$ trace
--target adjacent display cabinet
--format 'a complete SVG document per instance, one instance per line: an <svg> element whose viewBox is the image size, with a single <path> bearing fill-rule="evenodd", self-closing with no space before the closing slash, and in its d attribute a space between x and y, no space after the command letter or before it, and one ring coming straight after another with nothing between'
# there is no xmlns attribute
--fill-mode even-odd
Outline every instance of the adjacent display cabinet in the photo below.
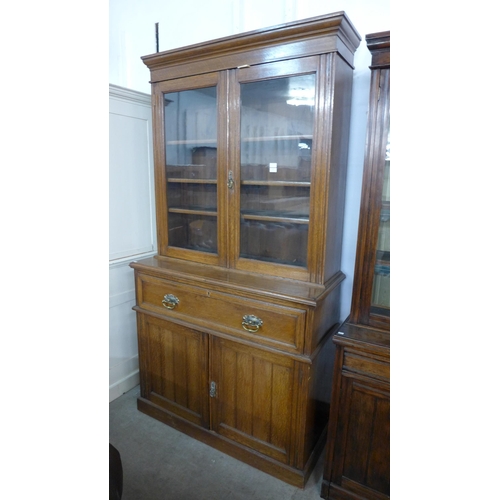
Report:
<svg viewBox="0 0 500 500"><path fill-rule="evenodd" d="M390 282L390 247L389 240L390 206L389 186L390 172L390 32L366 35L367 45L372 54L370 102L360 218L351 315L332 339L336 348L328 438L321 496L326 499L362 500L367 499L388 499L390 483L390 306L389 300Z"/></svg>
<svg viewBox="0 0 500 500"><path fill-rule="evenodd" d="M339 12L142 57L151 74L153 111L158 256L130 264L135 273L141 388L138 409L245 462L294 485L303 487L324 445L329 411L333 363L332 335L339 329L340 285L345 276L340 269L345 184L354 53L361 39L344 12Z"/></svg>

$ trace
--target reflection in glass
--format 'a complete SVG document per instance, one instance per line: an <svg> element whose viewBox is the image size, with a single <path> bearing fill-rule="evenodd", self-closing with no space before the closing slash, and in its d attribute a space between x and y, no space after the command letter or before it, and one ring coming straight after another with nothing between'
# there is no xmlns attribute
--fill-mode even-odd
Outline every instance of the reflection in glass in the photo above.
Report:
<svg viewBox="0 0 500 500"><path fill-rule="evenodd" d="M261 185L247 185L242 185L241 192L241 212L245 215L249 214L258 215L256 214L278 217L286 217L308 219L310 206L309 191L308 187Z"/></svg>
<svg viewBox="0 0 500 500"><path fill-rule="evenodd" d="M243 257L305 267L307 262L307 247L310 195L311 165L314 129L316 74L301 75L241 84L241 170L240 205L241 211L240 252Z"/></svg>
<svg viewBox="0 0 500 500"><path fill-rule="evenodd" d="M217 248L217 226L215 217L209 217L198 214L193 214L178 212L173 212L169 214L169 244L172 246L185 248L207 252L216 252Z"/></svg>
<svg viewBox="0 0 500 500"><path fill-rule="evenodd" d="M310 169L314 119L315 75L311 74L241 84L241 158L242 180L299 181L310 181ZM303 95L301 99L290 99L295 95Z"/></svg>
<svg viewBox="0 0 500 500"><path fill-rule="evenodd" d="M215 213L217 210L217 188L216 184L194 183L183 183L170 181L168 183L167 194L169 202L169 208L174 209L208 210Z"/></svg>
<svg viewBox="0 0 500 500"><path fill-rule="evenodd" d="M167 194L169 237L169 246L192 249L213 253L217 252L217 110L216 87L203 88L164 94L165 114L165 127Z"/></svg>
<svg viewBox="0 0 500 500"><path fill-rule="evenodd" d="M242 257L258 259L264 261L286 264L305 267L307 263L307 249L308 225L288 222L279 222L247 219L249 220L242 220L241 227L241 246L240 253Z"/></svg>

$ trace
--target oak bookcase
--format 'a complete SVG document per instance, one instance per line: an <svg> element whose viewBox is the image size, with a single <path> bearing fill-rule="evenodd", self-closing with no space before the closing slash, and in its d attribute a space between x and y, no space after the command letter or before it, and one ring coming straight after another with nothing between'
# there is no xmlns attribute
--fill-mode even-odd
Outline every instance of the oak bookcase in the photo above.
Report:
<svg viewBox="0 0 500 500"><path fill-rule="evenodd" d="M331 391L333 351L332 337L339 327L340 284L345 277L340 268L353 67L353 55L361 39L345 13L339 12L145 56L143 60L150 70L152 90L158 255L130 264L135 273L141 391L137 407L149 415L247 463L296 486L303 487L325 443Z"/></svg>

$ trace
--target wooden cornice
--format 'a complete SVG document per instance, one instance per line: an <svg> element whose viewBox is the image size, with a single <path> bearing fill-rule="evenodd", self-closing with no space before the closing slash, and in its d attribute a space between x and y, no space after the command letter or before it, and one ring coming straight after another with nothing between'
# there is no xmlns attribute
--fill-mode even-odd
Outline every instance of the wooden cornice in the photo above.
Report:
<svg viewBox="0 0 500 500"><path fill-rule="evenodd" d="M366 35L365 39L369 50L372 54L372 63L370 67L373 69L377 68L390 67L390 31L385 31Z"/></svg>
<svg viewBox="0 0 500 500"><path fill-rule="evenodd" d="M151 81L155 82L183 76L191 71L190 66L194 63L201 64L201 70L207 72L233 68L244 65L249 65L263 61L262 52L266 54L265 60L269 62L310 55L317 53L337 51L352 65L353 55L361 40L360 36L344 12L337 13L311 18L221 38L210 41L148 55L141 58L151 71Z"/></svg>

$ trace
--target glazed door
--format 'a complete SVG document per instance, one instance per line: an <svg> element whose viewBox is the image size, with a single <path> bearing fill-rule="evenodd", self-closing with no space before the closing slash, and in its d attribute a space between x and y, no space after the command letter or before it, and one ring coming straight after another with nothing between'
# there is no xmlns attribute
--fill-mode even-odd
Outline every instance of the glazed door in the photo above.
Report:
<svg viewBox="0 0 500 500"><path fill-rule="evenodd" d="M208 388L207 374L208 368L208 343L207 334L147 315L138 314L139 328L139 350L141 373L141 396L170 412L198 425L204 427L209 427Z"/></svg>
<svg viewBox="0 0 500 500"><path fill-rule="evenodd" d="M213 387L211 402L213 430L221 435L284 463L290 463L291 445L291 432L294 414L294 361L286 357L219 338L213 338L211 346L212 358L212 378Z"/></svg>
<svg viewBox="0 0 500 500"><path fill-rule="evenodd" d="M226 224L225 193L221 196L219 185L225 177L226 124L221 109L227 100L224 79L215 73L164 82L154 85L154 96L155 144L162 146L155 148L157 213L158 227L158 250L160 255L219 265L226 265Z"/></svg>
<svg viewBox="0 0 500 500"><path fill-rule="evenodd" d="M310 231L314 216L311 209L313 195L314 161L318 145L317 106L319 83L319 57L310 57L295 60L238 69L232 73L231 86L232 95L230 101L233 105L231 129L236 142L232 149L229 175L231 179L230 202L232 220L230 225L232 236L232 266L244 270L255 271L299 279L308 279L314 253L311 249L312 236Z"/></svg>
<svg viewBox="0 0 500 500"><path fill-rule="evenodd" d="M332 130L323 124L332 122L332 106L317 106L319 102L333 92L332 69L327 67L326 57L313 56L161 82L154 85L155 145L155 162L159 255L307 281L315 280L321 265L321 249L325 247L325 216L329 163L325 152L331 150Z"/></svg>
<svg viewBox="0 0 500 500"><path fill-rule="evenodd" d="M390 69L386 68L372 72L368 137L360 218L355 279L353 291L353 308L351 318L353 322L372 326L378 328L389 329L390 325Z"/></svg>
<svg viewBox="0 0 500 500"><path fill-rule="evenodd" d="M389 318L390 314L390 140L389 117L387 115L387 128L384 140L386 147L384 153L383 166L380 171L378 183L381 187L377 192L378 199L376 201L377 208L380 212L377 240L375 251L375 260L373 271L372 296L370 306L370 315Z"/></svg>

